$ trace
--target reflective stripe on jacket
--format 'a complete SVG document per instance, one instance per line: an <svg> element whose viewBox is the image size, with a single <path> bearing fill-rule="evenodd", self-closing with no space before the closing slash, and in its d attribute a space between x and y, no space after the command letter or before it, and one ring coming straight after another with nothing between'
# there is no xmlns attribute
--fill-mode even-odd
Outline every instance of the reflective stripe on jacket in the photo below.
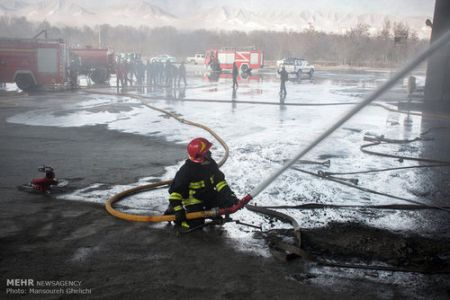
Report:
<svg viewBox="0 0 450 300"><path fill-rule="evenodd" d="M211 159L208 164L201 164L186 160L185 164L178 171L169 189L169 200L172 207L181 204L186 207L192 205L203 204L209 200L214 199L220 194L224 194L225 196L232 193L226 181L223 173L219 169L216 162Z"/></svg>

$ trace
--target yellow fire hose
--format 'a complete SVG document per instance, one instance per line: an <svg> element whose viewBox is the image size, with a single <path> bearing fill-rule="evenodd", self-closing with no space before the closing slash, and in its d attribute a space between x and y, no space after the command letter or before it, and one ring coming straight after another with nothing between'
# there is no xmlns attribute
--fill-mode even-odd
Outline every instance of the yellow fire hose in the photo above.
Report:
<svg viewBox="0 0 450 300"><path fill-rule="evenodd" d="M166 180L155 183L143 185L126 190L114 195L107 200L105 204L106 210L112 215L118 218L131 221L140 222L154 222L175 221L175 215L157 215L153 216L147 215L142 215L125 213L117 210L113 207L113 204L122 200L131 195L146 191L150 191L160 187L170 185L173 180ZM145 103L145 98L138 95L116 93L112 93L93 91L89 91L89 93L116 96L124 96L132 98L139 99L143 104L151 109L161 112L173 118L182 123L203 129L209 133L223 146L225 153L221 160L217 163L219 167L223 165L229 156L229 148L222 138L215 133L212 129L204 125L190 121L180 117L175 114ZM189 213L186 214L186 218L189 219L205 218L217 216L219 212L216 210L212 210L208 211L204 211Z"/></svg>
<svg viewBox="0 0 450 300"><path fill-rule="evenodd" d="M190 219L227 213L232 213L243 207L266 188L285 171L330 135L352 117L367 105L371 103L385 92L394 86L396 82L405 76L421 63L424 61L438 49L447 44L450 40L450 31L448 31L430 45L430 47L419 54L405 66L381 86L375 90L362 101L346 113L336 122L307 146L300 151L290 160L283 166L259 184L237 204L229 208L204 212L187 214L187 218ZM111 205L127 196L137 192L151 190L159 186L171 183L173 181L164 181L159 183L146 185L124 191L108 199L106 203L106 209L113 215L120 218L133 221L153 222L170 221L174 219L174 216L145 216L128 214L117 211ZM227 159L229 150L224 141L210 129L204 125L192 122L179 117L174 114L158 108L145 104L143 100L145 98L138 95L106 93L97 92L97 94L120 95L135 98L141 100L144 104L150 108L161 112L183 123L201 128L212 134L225 148L225 155L219 163L220 167Z"/></svg>

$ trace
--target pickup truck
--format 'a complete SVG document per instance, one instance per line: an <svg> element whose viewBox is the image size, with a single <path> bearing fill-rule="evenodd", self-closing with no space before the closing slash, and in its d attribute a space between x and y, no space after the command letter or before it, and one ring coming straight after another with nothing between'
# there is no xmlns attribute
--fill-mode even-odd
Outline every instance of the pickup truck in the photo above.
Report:
<svg viewBox="0 0 450 300"><path fill-rule="evenodd" d="M197 65L198 64L204 64L205 60L205 55L203 54L196 54L193 56L187 57L186 60L187 63L192 63Z"/></svg>
<svg viewBox="0 0 450 300"><path fill-rule="evenodd" d="M311 77L312 77L315 70L314 66L309 64L308 61L302 58L284 58L286 59L278 60L277 63L277 69L280 70L284 66L286 70L289 74L294 74L299 78L300 78L302 74L307 74Z"/></svg>

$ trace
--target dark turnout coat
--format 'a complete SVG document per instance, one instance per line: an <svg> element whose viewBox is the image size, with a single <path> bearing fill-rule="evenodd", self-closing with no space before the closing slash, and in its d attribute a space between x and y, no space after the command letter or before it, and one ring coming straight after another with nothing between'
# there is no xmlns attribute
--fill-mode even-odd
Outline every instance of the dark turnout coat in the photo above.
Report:
<svg viewBox="0 0 450 300"><path fill-rule="evenodd" d="M216 162L212 159L208 160L206 164L195 163L188 159L176 174L174 179L169 189L169 199L171 208L181 205L185 207L187 211L197 211L214 207L230 207L238 201L236 197L226 182L224 174L220 171Z"/></svg>

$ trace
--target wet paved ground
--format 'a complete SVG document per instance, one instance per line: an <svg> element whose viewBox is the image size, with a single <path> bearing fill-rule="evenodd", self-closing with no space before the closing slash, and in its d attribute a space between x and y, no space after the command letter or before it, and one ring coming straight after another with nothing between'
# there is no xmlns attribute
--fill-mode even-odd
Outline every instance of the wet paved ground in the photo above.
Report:
<svg viewBox="0 0 450 300"><path fill-rule="evenodd" d="M244 195L330 125L355 102L389 78L389 72L370 71L366 72L318 71L312 79L306 77L287 84L288 96L282 101L278 95L279 80L270 73L252 76L240 80L236 93L231 90L231 79L226 75L221 78L213 78L197 73L190 73L187 88L168 89L147 87L133 88L121 91L148 96L148 104L180 114L185 118L212 127L230 146L230 157L222 169L232 187L238 195ZM448 142L449 120L432 121L416 116L392 112L377 106L371 106L366 108L304 158L320 162L330 158L331 166L298 164L298 168L310 171L346 172L419 165L418 162L372 156L361 152L359 148L364 143L363 138L366 134L379 135L392 139L414 139L430 128L427 139L407 144L390 144L378 146L377 151L401 155L444 160L450 160L450 156L445 150ZM211 137L200 130L167 118L143 105L140 101L124 96L102 96L80 91L73 93L44 94L27 97L26 101L16 101L15 105L26 105L26 109L11 115L6 119L9 124L74 128L90 126L105 126L108 130L135 134L141 137L160 138L183 145L196 136ZM332 221L344 222L355 221L380 228L409 233L415 232L425 236L449 236L448 212L436 210L404 211L359 208L355 209L281 210L295 217L303 228L322 227ZM253 201L259 205L294 205L310 203L349 205L408 204L400 200L356 190L290 169ZM450 191L448 180L448 167L399 170L340 177L359 179L358 186L428 204L447 205ZM109 196L130 186L112 185L106 180L97 181L58 198L103 203ZM166 208L167 198L166 190L135 195L121 203L132 212L158 214ZM347 280L366 280L368 275L362 271L345 271L327 268L316 268L314 279L307 279L311 284L323 286L347 284ZM404 274L380 272L372 280L381 284L397 283L402 288L422 289L438 283L446 277L427 278ZM253 239L253 231L227 224L225 228L238 250L271 256L263 242ZM265 218L244 210L236 213L236 218L255 224L262 224L264 229L289 227L281 222L268 223ZM165 166L165 174L160 177L136 176L136 184L146 181L172 178L182 161L176 164ZM383 102L394 102L407 99L405 89L400 85L382 98ZM216 141L213 156L220 159L222 151ZM94 87L98 90L116 92L115 88ZM74 177L66 173L62 177Z"/></svg>

